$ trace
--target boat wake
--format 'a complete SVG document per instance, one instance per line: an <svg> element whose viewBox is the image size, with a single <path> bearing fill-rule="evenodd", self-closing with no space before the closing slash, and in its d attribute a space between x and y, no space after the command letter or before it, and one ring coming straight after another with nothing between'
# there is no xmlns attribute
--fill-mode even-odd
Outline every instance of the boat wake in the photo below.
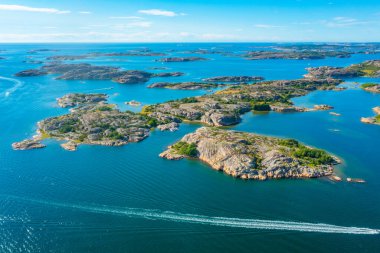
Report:
<svg viewBox="0 0 380 253"><path fill-rule="evenodd" d="M294 222L274 220L246 219L223 217L216 217L190 214L150 209L125 208L96 205L84 205L64 203L33 199L24 198L12 196L7 196L8 199L55 207L74 209L80 211L100 214L115 215L133 218L140 218L154 220L159 220L197 224L238 228L252 229L273 230L308 232L325 233L354 234L371 235L380 234L380 230L368 228L339 226L321 223L316 223Z"/></svg>
<svg viewBox="0 0 380 253"><path fill-rule="evenodd" d="M3 96L7 97L9 96L19 88L23 85L23 82L13 78L11 78L0 76L0 80L4 80L7 81L14 83L14 84L11 88L7 89L3 92L0 93Z"/></svg>

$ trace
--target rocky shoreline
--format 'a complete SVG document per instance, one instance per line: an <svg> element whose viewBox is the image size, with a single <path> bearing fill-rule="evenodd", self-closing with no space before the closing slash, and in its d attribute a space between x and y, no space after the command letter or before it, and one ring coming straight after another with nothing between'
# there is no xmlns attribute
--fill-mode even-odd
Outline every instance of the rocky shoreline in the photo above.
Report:
<svg viewBox="0 0 380 253"><path fill-rule="evenodd" d="M371 124L380 125L380 106L376 107L374 107L373 110L376 115L377 116L371 117L362 117L361 120L362 123Z"/></svg>
<svg viewBox="0 0 380 253"><path fill-rule="evenodd" d="M160 154L160 157L171 160L176 160L186 158L198 159L210 165L211 168L221 171L236 178L262 180L270 179L293 178L312 178L328 176L333 173L333 165L339 164L339 160L323 151L305 146L294 140L287 140L276 138L257 135L249 133L206 127L202 127L195 132L186 135L178 142L167 148L167 150Z"/></svg>
<svg viewBox="0 0 380 253"><path fill-rule="evenodd" d="M380 84L372 83L366 83L362 85L361 88L366 91L376 93L380 93Z"/></svg>

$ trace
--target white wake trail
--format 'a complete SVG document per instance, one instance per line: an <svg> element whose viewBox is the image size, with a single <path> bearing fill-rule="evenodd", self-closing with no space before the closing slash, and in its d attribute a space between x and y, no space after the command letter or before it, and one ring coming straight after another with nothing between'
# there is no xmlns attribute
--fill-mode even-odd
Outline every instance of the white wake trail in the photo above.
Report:
<svg viewBox="0 0 380 253"><path fill-rule="evenodd" d="M1 94L6 97L8 97L10 95L23 85L23 82L19 80L12 78L11 78L0 76L0 80L3 80L8 81L14 83L14 85L10 88L5 90L4 92L0 93Z"/></svg>
<svg viewBox="0 0 380 253"><path fill-rule="evenodd" d="M131 218L138 218L162 220L175 222L179 222L197 224L238 228L254 229L277 230L290 231L309 232L328 233L351 234L373 235L380 234L380 230L368 228L339 226L328 224L318 223L295 222L272 220L250 219L246 219L223 217L216 217L181 213L149 209L123 208L95 205L84 205L55 202L17 197L12 196L8 196L8 198L20 201L24 201L37 204L73 209L86 212L101 214L106 214L130 217Z"/></svg>

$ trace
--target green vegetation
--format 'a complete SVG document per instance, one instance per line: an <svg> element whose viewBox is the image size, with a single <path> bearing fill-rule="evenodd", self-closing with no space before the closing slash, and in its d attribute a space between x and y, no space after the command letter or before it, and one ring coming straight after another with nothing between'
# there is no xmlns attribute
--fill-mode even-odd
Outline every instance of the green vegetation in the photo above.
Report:
<svg viewBox="0 0 380 253"><path fill-rule="evenodd" d="M303 146L301 146L292 152L292 155L298 158L305 159L309 164L314 165L319 165L333 163L334 159L328 154L325 151L317 149L313 149Z"/></svg>
<svg viewBox="0 0 380 253"><path fill-rule="evenodd" d="M159 124L158 123L157 119L154 118L150 118L147 123L150 127L155 127Z"/></svg>
<svg viewBox="0 0 380 253"><path fill-rule="evenodd" d="M190 143L190 144L186 142L180 141L173 145L172 147L178 154L187 156L192 157L196 157L198 152L197 151L197 147L195 143Z"/></svg>
<svg viewBox="0 0 380 253"><path fill-rule="evenodd" d="M326 152L322 150L309 148L301 144L297 141L293 139L284 139L279 141L279 145L281 145L290 148L290 154L295 157L298 158L305 160L305 162L309 164L310 165L320 165L332 163L334 162L334 159Z"/></svg>
<svg viewBox="0 0 380 253"><path fill-rule="evenodd" d="M149 114L149 113L153 112L153 108L155 107L146 105L144 106L143 106L141 111L140 114L145 115Z"/></svg>
<svg viewBox="0 0 380 253"><path fill-rule="evenodd" d="M106 135L111 139L116 140L120 140L124 139L124 136L120 134L115 130L113 130L110 134Z"/></svg>
<svg viewBox="0 0 380 253"><path fill-rule="evenodd" d="M299 142L293 139L282 139L279 141L279 145L280 145L292 148L294 147L298 147L299 146Z"/></svg>
<svg viewBox="0 0 380 253"><path fill-rule="evenodd" d="M81 142L82 142L87 138L87 134L82 134L78 137L78 141Z"/></svg>
<svg viewBox="0 0 380 253"><path fill-rule="evenodd" d="M256 111L270 111L271 109L269 104L265 103L252 103L252 109Z"/></svg>
<svg viewBox="0 0 380 253"><path fill-rule="evenodd" d="M74 132L75 130L74 126L70 125L63 125L59 130L60 133L63 133Z"/></svg>
<svg viewBox="0 0 380 253"><path fill-rule="evenodd" d="M370 63L372 62L363 62L365 63L350 66L348 69L358 71L362 73L363 73L364 76L376 76L377 72L380 71L380 67L376 66L377 65Z"/></svg>
<svg viewBox="0 0 380 253"><path fill-rule="evenodd" d="M372 83L366 83L362 85L361 84L361 88L365 89L366 88L370 88L375 86L378 84Z"/></svg>
<svg viewBox="0 0 380 253"><path fill-rule="evenodd" d="M376 115L378 116L375 116L375 119L377 123L380 123L380 115Z"/></svg>
<svg viewBox="0 0 380 253"><path fill-rule="evenodd" d="M183 103L195 103L199 101L194 97L188 97L186 98L180 99L179 101Z"/></svg>
<svg viewBox="0 0 380 253"><path fill-rule="evenodd" d="M111 111L114 109L110 106L106 105L104 106L98 107L97 110L100 111Z"/></svg>

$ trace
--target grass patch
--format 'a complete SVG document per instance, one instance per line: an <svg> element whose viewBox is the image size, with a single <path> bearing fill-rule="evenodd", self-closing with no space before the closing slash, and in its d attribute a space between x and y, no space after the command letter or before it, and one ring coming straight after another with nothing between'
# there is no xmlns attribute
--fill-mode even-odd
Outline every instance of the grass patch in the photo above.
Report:
<svg viewBox="0 0 380 253"><path fill-rule="evenodd" d="M197 147L195 143L190 143L190 144L186 142L180 141L173 145L172 147L176 152L178 154L187 156L192 157L196 157L198 152L197 151Z"/></svg>

